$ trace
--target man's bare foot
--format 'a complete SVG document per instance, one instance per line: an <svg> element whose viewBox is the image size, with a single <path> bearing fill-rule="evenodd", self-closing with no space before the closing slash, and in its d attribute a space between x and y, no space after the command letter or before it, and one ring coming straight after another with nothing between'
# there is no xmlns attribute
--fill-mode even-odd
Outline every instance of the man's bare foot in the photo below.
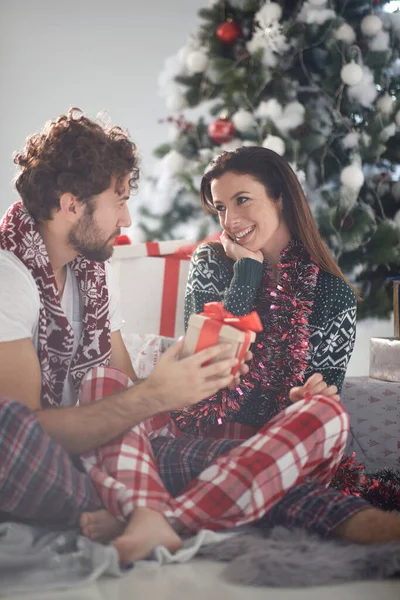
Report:
<svg viewBox="0 0 400 600"><path fill-rule="evenodd" d="M123 523L114 518L108 511L104 510L97 510L99 511L83 513L80 519L80 524L83 534L91 540L105 543L113 540L123 532L125 528L125 523Z"/></svg>
<svg viewBox="0 0 400 600"><path fill-rule="evenodd" d="M116 540L114 544L118 552L120 560L126 562L133 562L148 557L157 546L163 546L172 552L176 551L182 546L182 541L161 513L147 508L137 508L134 511L130 521L123 535Z"/></svg>

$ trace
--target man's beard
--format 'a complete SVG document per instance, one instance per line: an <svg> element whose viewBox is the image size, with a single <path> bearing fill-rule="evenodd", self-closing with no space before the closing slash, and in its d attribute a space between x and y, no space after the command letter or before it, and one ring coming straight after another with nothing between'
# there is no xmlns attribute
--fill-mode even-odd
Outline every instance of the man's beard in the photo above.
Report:
<svg viewBox="0 0 400 600"><path fill-rule="evenodd" d="M113 242L115 237L121 232L118 230L108 238L102 241L100 232L93 218L93 214L87 208L86 211L69 232L68 239L69 244L81 255L89 260L103 262L109 259L113 253Z"/></svg>

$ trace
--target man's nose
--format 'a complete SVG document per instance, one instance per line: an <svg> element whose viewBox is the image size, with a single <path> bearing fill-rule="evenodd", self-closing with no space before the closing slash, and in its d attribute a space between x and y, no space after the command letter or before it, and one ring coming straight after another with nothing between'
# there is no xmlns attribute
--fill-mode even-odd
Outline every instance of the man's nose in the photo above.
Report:
<svg viewBox="0 0 400 600"><path fill-rule="evenodd" d="M125 203L119 218L117 226L127 228L131 226L132 222L132 221L127 203Z"/></svg>

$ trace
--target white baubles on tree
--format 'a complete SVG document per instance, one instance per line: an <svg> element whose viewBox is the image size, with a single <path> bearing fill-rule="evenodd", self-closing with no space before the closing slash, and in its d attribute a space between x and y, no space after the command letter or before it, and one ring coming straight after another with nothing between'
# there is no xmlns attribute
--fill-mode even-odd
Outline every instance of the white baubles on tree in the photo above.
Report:
<svg viewBox="0 0 400 600"><path fill-rule="evenodd" d="M317 0L305 0L297 16L297 20L301 22L306 23L310 25L323 25L327 21L335 19L337 16L335 12L332 8L327 8L327 1Z"/></svg>
<svg viewBox="0 0 400 600"><path fill-rule="evenodd" d="M243 109L239 109L232 117L232 121L236 130L242 133L246 132L252 129L254 125L254 118L252 113Z"/></svg>
<svg viewBox="0 0 400 600"><path fill-rule="evenodd" d="M342 143L345 149L352 149L358 146L360 138L360 134L358 132L352 131L344 136L342 139Z"/></svg>
<svg viewBox="0 0 400 600"><path fill-rule="evenodd" d="M375 36L382 28L383 24L381 20L378 16L374 15L368 15L362 19L360 27L363 34L370 37Z"/></svg>
<svg viewBox="0 0 400 600"><path fill-rule="evenodd" d="M267 1L254 16L254 29L252 37L246 44L247 51L251 54L263 50L263 61L266 66L271 67L276 67L278 60L277 55L282 54L289 48L283 29L279 22L282 15L282 10L279 4Z"/></svg>
<svg viewBox="0 0 400 600"><path fill-rule="evenodd" d="M262 101L256 111L256 116L260 118L265 118L273 122L276 127L283 133L286 134L291 130L296 128L304 122L305 112L305 107L297 101L290 102L284 107L274 98L272 98L267 101Z"/></svg>
<svg viewBox="0 0 400 600"><path fill-rule="evenodd" d="M286 147L284 141L280 137L269 134L265 139L263 142L262 146L275 152L281 156L285 154Z"/></svg>
<svg viewBox="0 0 400 600"><path fill-rule="evenodd" d="M341 182L344 186L351 190L358 192L361 188L364 182L364 176L363 172L361 168L358 164L354 162L343 169L340 176Z"/></svg>
<svg viewBox="0 0 400 600"><path fill-rule="evenodd" d="M187 102L186 97L182 94L178 88L173 90L167 95L166 100L166 105L168 109L172 112L179 112L183 110L187 106Z"/></svg>
<svg viewBox="0 0 400 600"><path fill-rule="evenodd" d="M189 42L182 46L177 53L177 57L181 64L184 65L188 56L194 49L194 48L191 42Z"/></svg>
<svg viewBox="0 0 400 600"><path fill-rule="evenodd" d="M261 18L265 22L280 21L282 14L282 9L279 4L275 2L271 2L267 1L262 7L257 14L256 17Z"/></svg>
<svg viewBox="0 0 400 600"><path fill-rule="evenodd" d="M225 151L230 152L242 146L242 142L239 138L234 138L234 139L221 145L219 150L217 152L219 155L220 151Z"/></svg>
<svg viewBox="0 0 400 600"><path fill-rule="evenodd" d="M208 65L208 58L205 52L197 50L192 52L187 55L185 63L187 68L190 72L194 74L204 72Z"/></svg>
<svg viewBox="0 0 400 600"><path fill-rule="evenodd" d="M387 93L386 93L380 97L376 102L376 107L377 109L382 115L387 116L391 115L394 109L394 102L391 96Z"/></svg>
<svg viewBox="0 0 400 600"><path fill-rule="evenodd" d="M282 113L282 105L274 98L268 99L270 100L260 102L256 112L257 117L264 118L268 118L274 122L281 117Z"/></svg>
<svg viewBox="0 0 400 600"><path fill-rule="evenodd" d="M186 160L184 156L175 150L172 150L166 154L163 158L163 163L164 167L168 170L170 174L174 175L184 171L186 164Z"/></svg>
<svg viewBox="0 0 400 600"><path fill-rule="evenodd" d="M360 84L363 79L363 71L361 67L353 61L343 66L340 73L342 81L347 85L351 86Z"/></svg>
<svg viewBox="0 0 400 600"><path fill-rule="evenodd" d="M362 69L363 73L363 77L361 83L357 85L351 85L347 87L347 94L351 102L357 102L367 108L371 108L376 99L378 94L377 87L374 80L374 74L368 67L364 66Z"/></svg>
<svg viewBox="0 0 400 600"><path fill-rule="evenodd" d="M344 23L336 30L335 34L335 38L339 40L349 44L353 44L356 40L356 34L354 30L351 26L346 23Z"/></svg>

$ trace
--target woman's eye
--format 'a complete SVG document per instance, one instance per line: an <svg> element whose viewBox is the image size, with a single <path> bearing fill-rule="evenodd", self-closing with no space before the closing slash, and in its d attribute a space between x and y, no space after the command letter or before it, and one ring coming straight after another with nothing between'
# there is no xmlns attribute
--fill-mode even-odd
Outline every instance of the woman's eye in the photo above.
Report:
<svg viewBox="0 0 400 600"><path fill-rule="evenodd" d="M248 201L248 198L246 197L238 197L237 200L237 204L239 205L244 203Z"/></svg>
<svg viewBox="0 0 400 600"><path fill-rule="evenodd" d="M218 212L223 212L225 210L225 206L223 205L216 205L215 208Z"/></svg>

